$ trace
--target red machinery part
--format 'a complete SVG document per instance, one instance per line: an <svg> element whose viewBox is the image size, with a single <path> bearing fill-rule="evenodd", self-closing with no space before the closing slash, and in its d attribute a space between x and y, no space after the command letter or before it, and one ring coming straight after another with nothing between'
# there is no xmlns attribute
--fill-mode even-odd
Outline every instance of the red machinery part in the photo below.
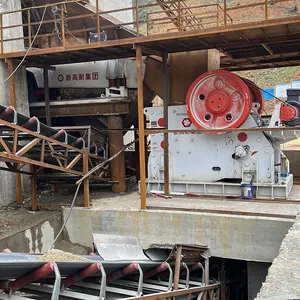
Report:
<svg viewBox="0 0 300 300"><path fill-rule="evenodd" d="M255 83L250 80L246 78L242 78L243 80L247 85L249 87L252 94L252 101L259 104L258 113L260 115L262 114L264 107L264 103L263 96L259 88Z"/></svg>
<svg viewBox="0 0 300 300"><path fill-rule="evenodd" d="M288 105L282 104L280 108L280 119L285 122L294 121L298 116L299 118L299 112L298 108L295 107L291 105Z"/></svg>
<svg viewBox="0 0 300 300"><path fill-rule="evenodd" d="M186 98L187 112L191 120L196 127L200 129L216 130L218 129L237 128L245 122L251 111L253 102L258 102L261 107L258 113L262 111L263 100L260 92L257 86L249 80L244 80L235 74L224 70L215 70L215 71L204 73L195 80L190 87Z"/></svg>

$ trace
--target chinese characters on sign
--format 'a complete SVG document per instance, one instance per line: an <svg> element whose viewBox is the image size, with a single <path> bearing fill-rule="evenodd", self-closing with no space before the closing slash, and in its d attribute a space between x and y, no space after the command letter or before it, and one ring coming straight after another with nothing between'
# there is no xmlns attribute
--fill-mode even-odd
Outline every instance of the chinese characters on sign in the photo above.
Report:
<svg viewBox="0 0 300 300"><path fill-rule="evenodd" d="M73 74L61 75L63 74L58 75L58 78L57 78L59 82L68 81L83 81L98 80L99 78L99 73L97 72L93 72L91 73L87 73Z"/></svg>

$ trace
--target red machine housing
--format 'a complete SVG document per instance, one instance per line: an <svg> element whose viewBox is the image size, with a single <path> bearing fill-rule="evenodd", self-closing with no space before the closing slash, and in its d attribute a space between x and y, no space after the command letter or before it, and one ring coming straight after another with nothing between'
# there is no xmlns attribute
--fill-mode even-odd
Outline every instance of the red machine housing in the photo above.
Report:
<svg viewBox="0 0 300 300"><path fill-rule="evenodd" d="M196 127L200 129L216 130L220 129L237 128L245 122L249 115L253 106L253 103L257 103L258 110L258 114L261 114L263 109L263 97L258 87L250 80L242 78L235 74L224 70L217 70L205 73L198 77L192 84L189 89L186 99L187 112L191 120Z"/></svg>
<svg viewBox="0 0 300 300"><path fill-rule="evenodd" d="M280 117L282 121L287 122L293 121L297 118L299 117L299 110L297 107L293 106L290 103L289 105L283 104L280 109Z"/></svg>

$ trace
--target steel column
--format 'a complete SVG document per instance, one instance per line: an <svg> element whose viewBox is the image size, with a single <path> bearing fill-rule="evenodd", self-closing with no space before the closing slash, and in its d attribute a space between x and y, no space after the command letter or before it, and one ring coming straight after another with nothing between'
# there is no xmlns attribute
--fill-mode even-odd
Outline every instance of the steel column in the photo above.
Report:
<svg viewBox="0 0 300 300"><path fill-rule="evenodd" d="M36 211L38 207L37 206L37 192L36 177L35 173L36 171L36 167L34 165L30 165L30 171L33 175L32 174L30 178L31 184L31 192L32 210L35 211Z"/></svg>
<svg viewBox="0 0 300 300"><path fill-rule="evenodd" d="M50 126L52 125L51 121L50 104L50 99L49 84L49 80L48 69L44 69L43 71L44 77L44 89L45 103L46 119L46 123L49 127Z"/></svg>
<svg viewBox="0 0 300 300"><path fill-rule="evenodd" d="M174 290L178 290L180 275L181 264L182 254L182 245L178 245L176 251L175 271L174 274Z"/></svg>
<svg viewBox="0 0 300 300"><path fill-rule="evenodd" d="M205 285L209 285L209 250L205 250L205 255L202 256L205 258L204 269L205 267L204 272L204 279Z"/></svg>
<svg viewBox="0 0 300 300"><path fill-rule="evenodd" d="M96 0L96 14L97 26L98 42L99 44L101 41L101 36L100 21L99 6L99 2L100 1Z"/></svg>
<svg viewBox="0 0 300 300"><path fill-rule="evenodd" d="M90 200L89 183L89 178L88 178L84 180L84 206L85 208L89 208L90 206ZM87 150L85 150L83 154L83 174L85 174L89 172L89 154Z"/></svg>
<svg viewBox="0 0 300 300"><path fill-rule="evenodd" d="M227 23L227 0L224 0L224 24L226 27Z"/></svg>
<svg viewBox="0 0 300 300"><path fill-rule="evenodd" d="M163 56L162 60L163 72L163 92L164 114L164 126L168 131L168 115L169 95L169 79L168 64L167 66L168 60L168 55L166 52ZM169 194L169 137L168 133L165 133L164 136L164 194L167 195Z"/></svg>
<svg viewBox="0 0 300 300"><path fill-rule="evenodd" d="M61 27L62 43L62 47L65 47L66 45L65 29L65 21L64 8L64 4L61 4L60 8L61 10Z"/></svg>
<svg viewBox="0 0 300 300"><path fill-rule="evenodd" d="M14 65L13 60L9 59L7 60L8 68L8 76L10 76L9 78L10 98L10 105L16 109L16 97L15 86L14 69ZM22 182L22 178L20 173L16 173L16 198L18 203L21 204L23 203L23 199Z"/></svg>
<svg viewBox="0 0 300 300"><path fill-rule="evenodd" d="M145 152L145 142L144 135L145 137L144 118L143 85L143 81L142 58L142 51L140 45L136 45L136 59L137 75L138 97L138 118L139 140L139 146L140 168L140 189L141 209L146 209L146 179Z"/></svg>
<svg viewBox="0 0 300 300"><path fill-rule="evenodd" d="M120 151L124 145L123 143L122 116L108 116L108 137L110 157L114 155ZM114 159L110 162L111 168L111 180L117 182L112 184L112 191L118 193L127 191L126 189L125 166L125 156L124 151Z"/></svg>

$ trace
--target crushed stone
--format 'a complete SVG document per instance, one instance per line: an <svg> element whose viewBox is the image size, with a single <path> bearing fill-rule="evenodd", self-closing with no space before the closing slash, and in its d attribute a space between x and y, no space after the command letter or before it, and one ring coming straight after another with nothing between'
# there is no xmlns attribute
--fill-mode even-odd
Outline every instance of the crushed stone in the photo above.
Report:
<svg viewBox="0 0 300 300"><path fill-rule="evenodd" d="M94 263L94 261L71 253L56 249L52 249L54 250L51 250L46 253L39 258L38 261L45 262L90 262Z"/></svg>

